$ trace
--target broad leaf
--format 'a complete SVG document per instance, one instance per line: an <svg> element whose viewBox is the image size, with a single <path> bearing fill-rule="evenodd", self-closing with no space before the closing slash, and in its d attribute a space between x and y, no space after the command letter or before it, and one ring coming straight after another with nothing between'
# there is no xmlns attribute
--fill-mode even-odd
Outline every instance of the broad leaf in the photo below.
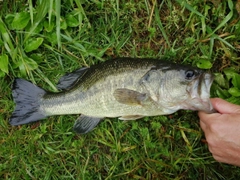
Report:
<svg viewBox="0 0 240 180"><path fill-rule="evenodd" d="M63 18L61 18L60 27L60 28L64 30L67 29L67 23L65 19Z"/></svg>
<svg viewBox="0 0 240 180"><path fill-rule="evenodd" d="M230 88L228 91L232 96L236 97L240 97L240 90L238 88L234 87Z"/></svg>
<svg viewBox="0 0 240 180"><path fill-rule="evenodd" d="M217 87L215 91L216 91L217 96L223 99L225 99L229 97L230 96L230 92L229 94L228 90L220 88L221 87Z"/></svg>
<svg viewBox="0 0 240 180"><path fill-rule="evenodd" d="M5 73L1 71L0 72L0 77L4 77L5 75Z"/></svg>
<svg viewBox="0 0 240 180"><path fill-rule="evenodd" d="M236 73L235 73L232 78L232 82L233 86L239 89L240 89L240 75Z"/></svg>
<svg viewBox="0 0 240 180"><path fill-rule="evenodd" d="M4 54L0 56L0 70L5 73L8 74L9 70L8 72L8 65L9 61L8 60L8 56L5 54Z"/></svg>
<svg viewBox="0 0 240 180"><path fill-rule="evenodd" d="M231 102L231 103L240 105L240 97L238 97L230 96L232 97L225 99L229 102Z"/></svg>
<svg viewBox="0 0 240 180"><path fill-rule="evenodd" d="M18 30L23 30L27 25L30 19L30 16L28 12L19 12L21 13L16 13L16 15L15 15L11 25L12 25L12 28Z"/></svg>
<svg viewBox="0 0 240 180"><path fill-rule="evenodd" d="M46 20L44 22L44 27L47 32L52 32L55 25L52 21L50 22Z"/></svg>
<svg viewBox="0 0 240 180"><path fill-rule="evenodd" d="M69 14L66 16L66 21L68 26L71 27L77 27L79 24L79 22L73 15Z"/></svg>
<svg viewBox="0 0 240 180"><path fill-rule="evenodd" d="M43 38L30 38L25 44L25 50L26 52L30 52L34 50L38 49L38 47L42 44L43 40Z"/></svg>
<svg viewBox="0 0 240 180"><path fill-rule="evenodd" d="M214 73L214 77L215 75L214 80L220 87L225 88L229 89L227 88L229 88L228 81L226 81L223 75L224 74L218 73Z"/></svg>
<svg viewBox="0 0 240 180"><path fill-rule="evenodd" d="M226 76L228 80L229 81L232 77L233 79L234 74L236 74L236 72L234 68L227 68L223 70L223 71Z"/></svg>
<svg viewBox="0 0 240 180"><path fill-rule="evenodd" d="M26 65L28 70L30 70L30 71L38 68L38 64L32 59L27 57L28 58L24 58L25 61L26 59Z"/></svg>
<svg viewBox="0 0 240 180"><path fill-rule="evenodd" d="M31 33L34 34L41 34L41 32L43 29L43 22L41 22L36 25L35 26L34 30L33 28L32 30L32 25L29 23L26 27L25 29L27 29L25 30L29 32L32 31ZM28 39L29 37L29 33L27 33Z"/></svg>
<svg viewBox="0 0 240 180"><path fill-rule="evenodd" d="M236 88L240 89L240 75L234 70L236 69L230 68L226 68L228 69L224 69L224 72L229 82L231 78L233 80L231 81L234 87L238 87Z"/></svg>
<svg viewBox="0 0 240 180"><path fill-rule="evenodd" d="M28 57L24 56L26 57L22 57L21 59L22 60L17 63L17 67L19 68L20 72L20 76L25 77L30 73L30 71L34 70L38 68L38 64L32 59Z"/></svg>
<svg viewBox="0 0 240 180"><path fill-rule="evenodd" d="M212 67L212 63L208 60L203 59L199 60L198 59L197 63L196 63L198 68L205 69L210 69Z"/></svg>

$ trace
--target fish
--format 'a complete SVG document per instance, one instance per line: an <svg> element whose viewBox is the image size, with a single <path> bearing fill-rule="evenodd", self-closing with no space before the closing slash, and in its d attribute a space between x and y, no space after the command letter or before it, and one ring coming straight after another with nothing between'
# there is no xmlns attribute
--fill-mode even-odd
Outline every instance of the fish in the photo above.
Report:
<svg viewBox="0 0 240 180"><path fill-rule="evenodd" d="M59 92L49 92L24 79L19 78L15 78L12 87L12 93L13 99L16 105L9 121L12 126L22 125L41 120L53 115L80 114L74 124L73 129L76 133L83 134L87 133L94 129L104 118L117 118L121 120L136 120L148 116L169 115L181 109L187 110L202 111L209 113L215 112L210 101L210 88L214 78L213 74L204 71L198 68L187 65L177 64L166 60L145 58L126 58L117 58L94 65L78 69L61 77L57 85Z"/></svg>

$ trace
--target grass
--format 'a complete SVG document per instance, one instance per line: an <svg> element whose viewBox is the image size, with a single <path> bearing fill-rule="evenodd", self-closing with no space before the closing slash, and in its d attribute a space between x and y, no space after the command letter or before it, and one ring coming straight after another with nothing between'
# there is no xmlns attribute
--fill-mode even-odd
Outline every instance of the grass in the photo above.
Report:
<svg viewBox="0 0 240 180"><path fill-rule="evenodd" d="M240 31L238 3L230 0L226 1L205 1L201 0L189 1L154 1L143 0L135 1L87 1L64 0L60 2L56 0L44 1L20 0L16 1L0 1L0 44L1 48L0 67L0 143L1 147L0 156L0 179L154 179L238 179L240 175L239 168L229 165L219 163L214 160L208 150L200 127L197 113L189 111L180 111L170 116L148 117L137 121L125 122L114 119L106 119L91 132L85 135L76 135L72 130L72 126L77 116L61 116L51 117L46 120L29 125L14 127L9 125L8 120L14 107L11 95L11 84L15 76L25 78L50 91L56 91L55 86L58 80L64 73L72 71L80 67L95 64L119 56L163 58L176 62L189 64L210 70L217 73L223 73L225 68L234 68L234 73L239 74L239 49ZM238 86L227 78L228 86L214 86L213 95L228 98L234 98L237 104L238 99L226 93L229 86ZM227 80L223 74L223 80Z"/></svg>

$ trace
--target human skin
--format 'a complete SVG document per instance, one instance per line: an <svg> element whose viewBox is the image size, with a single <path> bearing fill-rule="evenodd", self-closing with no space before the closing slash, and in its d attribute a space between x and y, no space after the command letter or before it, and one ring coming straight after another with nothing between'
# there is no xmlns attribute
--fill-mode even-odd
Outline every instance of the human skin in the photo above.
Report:
<svg viewBox="0 0 240 180"><path fill-rule="evenodd" d="M198 113L200 120L200 125L205 135L207 142L209 150L212 154L214 159L219 162L240 166L240 106L232 104L226 101L219 98L212 98L211 101L214 108L218 113L208 114L204 112L200 112Z"/></svg>

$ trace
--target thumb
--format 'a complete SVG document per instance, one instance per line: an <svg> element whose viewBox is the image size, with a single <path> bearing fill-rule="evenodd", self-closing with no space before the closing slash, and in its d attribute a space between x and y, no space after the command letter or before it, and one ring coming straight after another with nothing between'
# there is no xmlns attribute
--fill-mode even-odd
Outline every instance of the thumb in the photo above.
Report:
<svg viewBox="0 0 240 180"><path fill-rule="evenodd" d="M218 98L213 98L212 97L211 102L215 110L217 110L219 113L224 114L240 113L240 106L238 105L233 104L226 101L222 99Z"/></svg>

